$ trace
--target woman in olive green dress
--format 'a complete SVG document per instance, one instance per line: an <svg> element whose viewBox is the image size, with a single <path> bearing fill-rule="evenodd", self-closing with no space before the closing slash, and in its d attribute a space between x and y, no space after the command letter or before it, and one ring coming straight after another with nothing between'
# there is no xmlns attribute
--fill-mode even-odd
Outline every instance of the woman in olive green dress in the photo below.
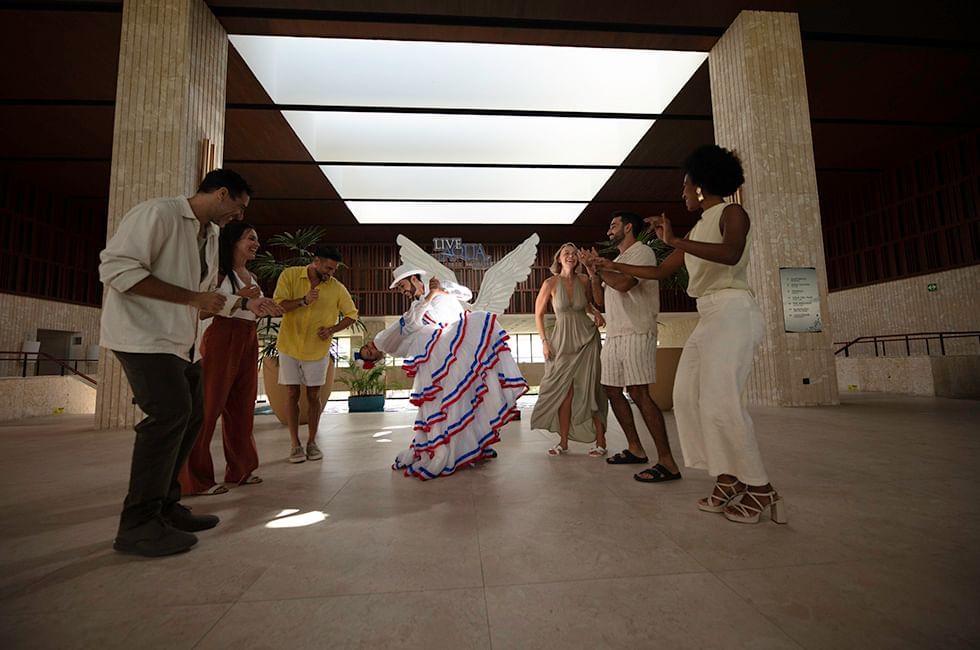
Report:
<svg viewBox="0 0 980 650"><path fill-rule="evenodd" d="M548 450L548 455L557 456L567 452L569 439L587 443L596 442L589 455L600 457L606 454L605 435L608 401L600 383L600 338L598 328L605 325L601 315L591 304L587 276L579 272L578 248L573 244L565 243L556 254L551 269L554 275L545 281L538 294L535 307L535 319L545 358L545 373L540 385L538 398L532 414L530 427L559 433L560 441ZM544 318L549 302L555 313L555 325L549 335L545 332Z"/></svg>

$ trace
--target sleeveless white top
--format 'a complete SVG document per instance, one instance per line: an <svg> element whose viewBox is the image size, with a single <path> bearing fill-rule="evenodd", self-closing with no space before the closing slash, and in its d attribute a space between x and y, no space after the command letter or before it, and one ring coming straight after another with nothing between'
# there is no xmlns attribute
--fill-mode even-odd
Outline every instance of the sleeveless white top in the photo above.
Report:
<svg viewBox="0 0 980 650"><path fill-rule="evenodd" d="M254 284L254 280L250 277L245 280L236 274L237 284L237 288L233 288L230 276L226 276L218 287L218 291L227 295L229 303L236 303L240 301L240 297L232 294L249 284ZM256 321L257 317L253 312L236 308L231 313L229 317L250 321ZM263 295L260 288L260 297Z"/></svg>
<svg viewBox="0 0 980 650"><path fill-rule="evenodd" d="M750 290L746 274L749 256L750 231L746 236L745 246L740 259L734 266L709 261L686 252L684 259L689 274L688 293L693 298L703 297L724 289L733 289ZM710 243L722 243L720 220L725 208L731 204L723 202L704 211L700 219L688 235L688 240Z"/></svg>

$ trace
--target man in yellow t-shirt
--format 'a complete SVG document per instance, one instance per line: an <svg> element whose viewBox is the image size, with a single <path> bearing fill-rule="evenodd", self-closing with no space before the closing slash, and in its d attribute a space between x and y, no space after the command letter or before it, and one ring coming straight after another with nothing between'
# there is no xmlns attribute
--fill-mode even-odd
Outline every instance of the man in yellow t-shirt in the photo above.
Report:
<svg viewBox="0 0 980 650"><path fill-rule="evenodd" d="M346 287L333 277L342 259L340 253L331 246L316 246L313 261L307 266L290 267L284 270L279 277L273 298L286 312L281 321L277 343L279 355L279 384L287 387L288 398L287 423L291 440L290 463L299 463L309 460L321 460L323 456L315 441L319 420L323 407L320 398L320 388L325 382L332 336L350 326L357 318L358 312ZM307 388L309 436L305 451L300 442L298 431L300 384Z"/></svg>

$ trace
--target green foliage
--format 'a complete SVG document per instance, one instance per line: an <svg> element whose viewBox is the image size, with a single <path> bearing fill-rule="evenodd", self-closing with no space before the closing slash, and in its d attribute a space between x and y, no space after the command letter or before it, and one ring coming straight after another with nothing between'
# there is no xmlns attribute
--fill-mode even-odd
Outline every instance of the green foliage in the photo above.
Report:
<svg viewBox="0 0 980 650"><path fill-rule="evenodd" d="M337 379L349 388L350 396L384 395L386 391L386 380L385 375L386 367L384 358L376 362L373 368L367 369L357 363L364 363L354 359L353 354L349 361L349 367L342 370L343 375Z"/></svg>
<svg viewBox="0 0 980 650"><path fill-rule="evenodd" d="M310 263L314 257L311 250L326 234L325 229L319 226L313 226L291 233L287 232L278 234L270 238L267 242L267 246L282 246L289 251L290 256L278 261L269 250L264 251L256 256L255 260L249 265L251 270L259 279L275 282L284 269L293 266L304 266Z"/></svg>

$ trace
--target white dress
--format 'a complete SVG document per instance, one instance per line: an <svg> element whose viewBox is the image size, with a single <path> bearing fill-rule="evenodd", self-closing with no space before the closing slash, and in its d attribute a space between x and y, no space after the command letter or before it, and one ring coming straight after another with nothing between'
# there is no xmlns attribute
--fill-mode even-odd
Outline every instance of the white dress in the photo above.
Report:
<svg viewBox="0 0 980 650"><path fill-rule="evenodd" d="M455 322L441 328L423 323L424 305L418 306L418 302L403 317L376 337L375 345L386 353L407 357L402 369L414 380L410 401L418 408L411 445L397 455L392 468L423 480L446 476L469 464L494 455L490 447L499 441L499 430L517 416L516 402L529 388L511 354L507 342L509 335L498 324L496 315L485 312L463 312Z"/></svg>

